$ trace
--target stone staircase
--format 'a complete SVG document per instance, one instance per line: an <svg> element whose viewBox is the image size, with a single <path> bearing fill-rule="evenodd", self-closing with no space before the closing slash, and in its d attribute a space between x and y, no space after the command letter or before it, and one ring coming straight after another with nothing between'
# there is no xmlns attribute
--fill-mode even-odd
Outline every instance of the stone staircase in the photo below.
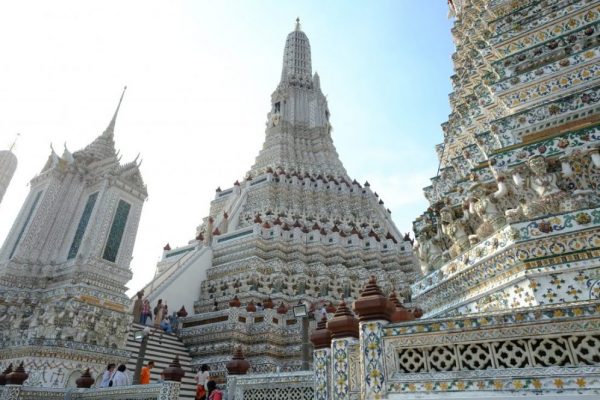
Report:
<svg viewBox="0 0 600 400"><path fill-rule="evenodd" d="M185 376L182 380L180 392L180 399L194 399L196 387L194 381L194 372L191 366L191 359L187 349L177 336L165 333L159 329L152 329L152 333L149 339L144 360L144 365L150 360L155 361L155 367L151 371L151 383L155 383L159 381L161 372L172 362L176 355L179 355L180 363L185 372ZM145 329L143 325L135 323L131 325L127 340L126 350L130 351L132 355L127 364L127 370L131 378L134 373L138 354L141 343L134 340L133 332Z"/></svg>

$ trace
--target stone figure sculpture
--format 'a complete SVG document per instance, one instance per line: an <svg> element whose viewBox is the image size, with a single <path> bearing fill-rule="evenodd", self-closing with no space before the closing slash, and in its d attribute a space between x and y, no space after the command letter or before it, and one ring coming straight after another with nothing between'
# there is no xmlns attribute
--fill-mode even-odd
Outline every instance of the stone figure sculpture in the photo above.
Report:
<svg viewBox="0 0 600 400"><path fill-rule="evenodd" d="M506 196L507 190L503 180L498 180L498 191L492 194L487 193L484 186L478 182L474 183L469 189L470 194L469 199L469 212L478 216L483 221L477 230L477 237L480 239L490 235L505 225L506 220L496 205L494 199Z"/></svg>
<svg viewBox="0 0 600 400"><path fill-rule="evenodd" d="M518 210L510 210L506 212L512 221L522 215L528 218L534 218L543 215L560 212L563 208L563 203L568 194L558 187L558 174L553 172L548 172L545 157L538 155L529 159L528 165L531 175L526 178L522 178L519 173L514 176L514 180L517 186L522 190L530 190L534 196L532 197L525 196L525 202L522 201Z"/></svg>
<svg viewBox="0 0 600 400"><path fill-rule="evenodd" d="M470 247L469 238L465 230L465 226L463 221L454 217L454 212L450 207L446 206L440 210L441 226L443 233L447 235L453 243L449 250L451 258L454 258Z"/></svg>
<svg viewBox="0 0 600 400"><path fill-rule="evenodd" d="M415 251L416 251L421 264L421 268L424 275L425 275L432 271L437 267L438 267L443 258L443 252L439 244L440 240L439 236L434 234L433 227L430 223L420 231L417 237L417 244L415 247Z"/></svg>

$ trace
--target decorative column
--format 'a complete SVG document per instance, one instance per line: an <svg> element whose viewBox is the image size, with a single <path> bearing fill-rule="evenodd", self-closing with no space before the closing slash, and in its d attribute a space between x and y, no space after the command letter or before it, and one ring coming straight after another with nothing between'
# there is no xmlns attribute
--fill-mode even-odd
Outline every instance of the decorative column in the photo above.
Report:
<svg viewBox="0 0 600 400"><path fill-rule="evenodd" d="M241 306L241 302L236 294L233 299L229 302L229 307L232 308L238 308Z"/></svg>
<svg viewBox="0 0 600 400"><path fill-rule="evenodd" d="M313 357L315 388L314 400L329 400L329 386L331 346L331 332L326 328L327 320L326 316L323 316L321 320L317 323L317 327L310 336L310 340L314 346Z"/></svg>
<svg viewBox="0 0 600 400"><path fill-rule="evenodd" d="M246 360L242 351L241 347L237 347L234 351L232 359L225 365L229 375L245 375L250 367L250 363Z"/></svg>
<svg viewBox="0 0 600 400"><path fill-rule="evenodd" d="M0 394L0 400L16 400L20 399L20 394L22 389L22 385L5 385L2 392Z"/></svg>
<svg viewBox="0 0 600 400"><path fill-rule="evenodd" d="M175 400L179 399L180 388L181 380L185 375L185 371L181 367L179 360L179 356L177 354L174 359L170 365L163 370L164 381L162 384L161 389L158 400Z"/></svg>
<svg viewBox="0 0 600 400"><path fill-rule="evenodd" d="M6 379L7 375L11 373L13 371L12 366L13 368L12 362L0 375L0 386L5 386L6 384Z"/></svg>
<svg viewBox="0 0 600 400"><path fill-rule="evenodd" d="M177 354L172 362L167 368L163 370L164 380L166 381L181 382L181 380L185 375L185 371L181 367L179 360L179 356Z"/></svg>
<svg viewBox="0 0 600 400"><path fill-rule="evenodd" d="M88 367L76 381L76 387L79 388L91 388L95 381L91 376L90 372Z"/></svg>
<svg viewBox="0 0 600 400"><path fill-rule="evenodd" d="M415 318L420 318L417 309L412 310L404 307L400 302L394 289L391 293L388 299L395 307L394 311L390 317L390 322L394 323L401 322L411 321L417 319Z"/></svg>
<svg viewBox="0 0 600 400"><path fill-rule="evenodd" d="M359 336L358 325L358 321L342 299L333 318L327 322L326 327L331 333L331 400L350 400L350 380L351 376L349 359L350 347L357 342Z"/></svg>
<svg viewBox="0 0 600 400"><path fill-rule="evenodd" d="M6 380L7 386L10 385L22 385L26 381L28 377L28 373L26 373L24 368L24 364L22 361L19 366L13 371L6 375Z"/></svg>
<svg viewBox="0 0 600 400"><path fill-rule="evenodd" d="M180 392L180 382L174 381L165 381L161 383L161 388L159 396L157 400L178 400Z"/></svg>
<svg viewBox="0 0 600 400"><path fill-rule="evenodd" d="M361 364L361 399L384 399L387 393L384 363L383 327L389 323L396 309L396 305L385 297L376 283L376 279L373 275L359 297L353 304L353 310L359 317Z"/></svg>
<svg viewBox="0 0 600 400"><path fill-rule="evenodd" d="M229 399L233 399L242 398L242 394L238 393L237 386L237 375L245 375L250 367L250 363L246 360L240 346L235 348L232 359L226 364L226 368L228 372L227 381L227 390Z"/></svg>
<svg viewBox="0 0 600 400"><path fill-rule="evenodd" d="M24 382L28 377L28 375L24 369L23 362L17 367L17 368L6 375L6 383L0 396L0 400L16 400L20 398L20 394L22 390L22 386Z"/></svg>

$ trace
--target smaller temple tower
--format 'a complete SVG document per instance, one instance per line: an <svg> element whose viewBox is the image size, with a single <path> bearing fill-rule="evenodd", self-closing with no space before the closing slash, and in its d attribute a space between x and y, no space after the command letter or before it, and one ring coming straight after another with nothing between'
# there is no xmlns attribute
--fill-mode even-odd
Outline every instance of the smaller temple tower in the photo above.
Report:
<svg viewBox="0 0 600 400"><path fill-rule="evenodd" d="M41 172L30 181L31 190L0 251L0 359L3 365L21 358L26 360L26 368L31 374L27 384L37 386L66 386L73 375L80 376L82 366L90 367L92 374L99 374L108 362L124 362L129 356L124 350L127 328L131 319L125 285L131 278L130 262L143 204L147 196L137 160L122 164L114 143L114 129L123 94L114 115L105 131L82 150L72 153L65 147L61 157L53 149Z"/></svg>
<svg viewBox="0 0 600 400"><path fill-rule="evenodd" d="M13 151L16 142L15 140L8 150L0 150L0 204L4 196L15 172L18 164L17 158Z"/></svg>

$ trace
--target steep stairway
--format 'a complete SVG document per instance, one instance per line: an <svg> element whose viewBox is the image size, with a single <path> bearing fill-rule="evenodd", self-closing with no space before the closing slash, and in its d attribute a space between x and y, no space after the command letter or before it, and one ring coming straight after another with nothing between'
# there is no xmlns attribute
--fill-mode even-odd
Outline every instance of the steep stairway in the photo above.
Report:
<svg viewBox="0 0 600 400"><path fill-rule="evenodd" d="M155 366L151 371L151 383L159 382L161 373L172 361L178 354L180 363L186 374L182 380L180 395L180 399L194 399L195 395L194 371L191 366L191 359L186 348L176 335L164 333L161 329L152 329L152 334L150 335L144 359L144 365L151 360L155 362ZM134 340L134 332L145 329L143 325L135 323L131 325L127 341L126 349L132 353L132 358L128 359L127 370L132 377L135 370L137 356L141 343Z"/></svg>

